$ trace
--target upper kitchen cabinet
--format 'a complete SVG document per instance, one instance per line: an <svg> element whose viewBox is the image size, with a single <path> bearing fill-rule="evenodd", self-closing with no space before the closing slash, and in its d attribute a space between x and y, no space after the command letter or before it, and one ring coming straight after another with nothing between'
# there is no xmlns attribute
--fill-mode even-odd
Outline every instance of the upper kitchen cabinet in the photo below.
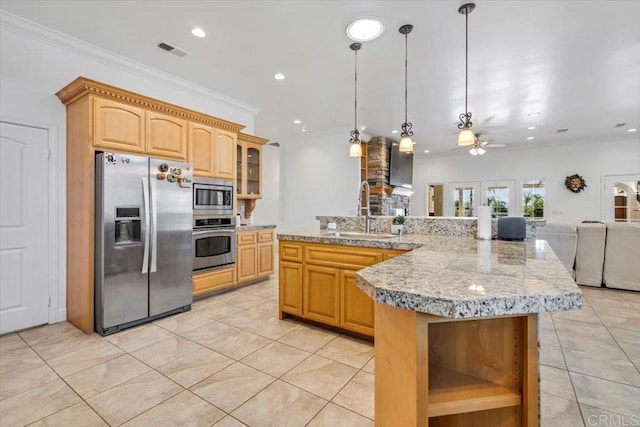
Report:
<svg viewBox="0 0 640 427"><path fill-rule="evenodd" d="M182 161L187 161L187 145L188 123L187 121L173 116L152 111L147 111L145 115L146 119L146 153L154 157L170 158Z"/></svg>
<svg viewBox="0 0 640 427"><path fill-rule="evenodd" d="M194 176L210 177L228 180L234 180L235 176L235 163L236 159L235 150L237 137L237 133L215 129L215 128L198 123L189 122L189 162L192 163L194 170Z"/></svg>
<svg viewBox="0 0 640 427"><path fill-rule="evenodd" d="M93 105L94 137L93 146L113 150L130 151L140 153L144 152L145 131L145 111L141 108L101 98L93 98Z"/></svg>
<svg viewBox="0 0 640 427"><path fill-rule="evenodd" d="M261 198L262 182L262 167L263 163L262 150L263 145L269 141L266 139L242 133L238 133L236 152L237 157L236 162L237 199L245 200L245 217L249 218L255 205L255 200Z"/></svg>
<svg viewBox="0 0 640 427"><path fill-rule="evenodd" d="M220 130L217 133L213 150L213 176L216 178L234 180L236 172L235 170L236 164L236 149L237 133Z"/></svg>

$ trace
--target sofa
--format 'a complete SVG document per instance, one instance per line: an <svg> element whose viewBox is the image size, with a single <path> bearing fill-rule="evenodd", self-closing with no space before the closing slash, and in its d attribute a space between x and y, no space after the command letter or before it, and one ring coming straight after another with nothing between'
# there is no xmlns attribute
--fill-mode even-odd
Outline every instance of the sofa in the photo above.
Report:
<svg viewBox="0 0 640 427"><path fill-rule="evenodd" d="M640 291L640 224L634 223L603 223L594 221L580 224L576 227L568 224L549 223L537 230L536 239L546 240L569 272L574 276L576 283L580 285L613 288Z"/></svg>

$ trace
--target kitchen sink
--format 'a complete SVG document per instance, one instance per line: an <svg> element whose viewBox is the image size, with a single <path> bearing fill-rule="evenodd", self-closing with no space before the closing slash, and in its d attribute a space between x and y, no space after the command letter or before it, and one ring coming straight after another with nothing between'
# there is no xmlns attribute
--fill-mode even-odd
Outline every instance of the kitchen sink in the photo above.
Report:
<svg viewBox="0 0 640 427"><path fill-rule="evenodd" d="M329 232L323 235L333 237L338 237L359 239L374 240L383 239L387 239L397 237L397 235L391 234L375 234L371 233L349 232Z"/></svg>

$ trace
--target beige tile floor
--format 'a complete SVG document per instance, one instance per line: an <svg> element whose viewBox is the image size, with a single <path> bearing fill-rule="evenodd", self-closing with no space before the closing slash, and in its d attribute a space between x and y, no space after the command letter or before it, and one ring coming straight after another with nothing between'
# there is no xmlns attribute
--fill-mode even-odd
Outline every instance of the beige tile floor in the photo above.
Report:
<svg viewBox="0 0 640 427"><path fill-rule="evenodd" d="M371 343L309 326L301 322L277 319L277 280L273 279L195 302L192 311L160 320L107 337L85 334L66 322L34 328L0 337L0 426L98 426L105 425L148 426L372 426L374 414L374 363ZM584 310L541 316L541 425L545 427L640 425L640 293L591 288L584 288Z"/></svg>

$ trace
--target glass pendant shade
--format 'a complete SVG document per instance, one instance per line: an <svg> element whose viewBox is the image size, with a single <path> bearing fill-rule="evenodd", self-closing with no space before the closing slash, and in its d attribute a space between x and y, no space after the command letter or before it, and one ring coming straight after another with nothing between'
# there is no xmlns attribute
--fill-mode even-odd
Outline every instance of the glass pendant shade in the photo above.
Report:
<svg viewBox="0 0 640 427"><path fill-rule="evenodd" d="M413 152L413 142L410 136L404 136L400 139L399 146L399 151L402 152Z"/></svg>
<svg viewBox="0 0 640 427"><path fill-rule="evenodd" d="M458 136L458 140L457 145L460 146L466 146L473 145L475 142L475 137L474 132L467 128L461 131Z"/></svg>
<svg viewBox="0 0 640 427"><path fill-rule="evenodd" d="M361 144L362 143L359 142L355 143L351 143L349 153L350 157L361 157L362 155L362 149Z"/></svg>

